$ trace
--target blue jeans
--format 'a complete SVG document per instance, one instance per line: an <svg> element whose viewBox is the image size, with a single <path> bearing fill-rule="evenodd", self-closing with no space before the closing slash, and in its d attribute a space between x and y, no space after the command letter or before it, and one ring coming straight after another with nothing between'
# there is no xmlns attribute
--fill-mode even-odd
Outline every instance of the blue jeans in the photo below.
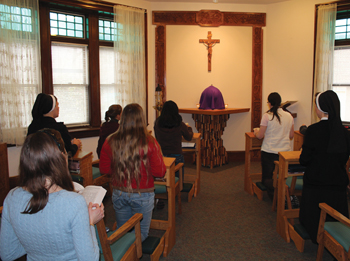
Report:
<svg viewBox="0 0 350 261"><path fill-rule="evenodd" d="M175 161L175 165L177 165L179 163L184 163L184 156L181 154L166 154L168 155L164 155L164 157L169 157L176 158ZM182 168L182 178L183 178L182 180L184 181L184 165ZM178 170L175 174L176 177L179 177L179 172Z"/></svg>
<svg viewBox="0 0 350 261"><path fill-rule="evenodd" d="M117 223L118 228L128 221L135 213L139 213L143 214L143 218L140 223L141 229L141 238L143 242L148 236L151 221L152 217L152 213L154 206L154 199L155 195L154 192L138 193L131 193L123 192L114 188L112 197L113 205L115 211Z"/></svg>

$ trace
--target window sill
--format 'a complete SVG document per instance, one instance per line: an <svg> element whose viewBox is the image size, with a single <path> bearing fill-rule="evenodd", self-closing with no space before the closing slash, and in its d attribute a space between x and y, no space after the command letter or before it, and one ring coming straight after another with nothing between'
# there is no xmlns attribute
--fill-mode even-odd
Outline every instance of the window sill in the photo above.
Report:
<svg viewBox="0 0 350 261"><path fill-rule="evenodd" d="M84 127L72 127L70 128L68 127L69 132L73 139L74 138L86 138L99 136L99 132L100 128L98 127L92 127L86 126Z"/></svg>

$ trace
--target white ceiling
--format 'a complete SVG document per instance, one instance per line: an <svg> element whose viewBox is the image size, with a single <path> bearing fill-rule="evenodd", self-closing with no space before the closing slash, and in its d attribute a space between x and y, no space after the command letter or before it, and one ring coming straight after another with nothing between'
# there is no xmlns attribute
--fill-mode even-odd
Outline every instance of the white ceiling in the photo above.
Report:
<svg viewBox="0 0 350 261"><path fill-rule="evenodd" d="M269 4L288 1L290 0L217 0L219 4L220 3L224 3L239 4ZM212 0L147 0L145 1L154 2L174 2L181 3L179 2L192 3L211 3L214 1Z"/></svg>

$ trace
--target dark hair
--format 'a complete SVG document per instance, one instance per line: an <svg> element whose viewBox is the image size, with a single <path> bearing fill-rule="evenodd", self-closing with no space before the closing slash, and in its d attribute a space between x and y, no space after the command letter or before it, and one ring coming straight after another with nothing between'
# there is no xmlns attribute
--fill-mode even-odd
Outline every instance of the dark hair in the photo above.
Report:
<svg viewBox="0 0 350 261"><path fill-rule="evenodd" d="M126 106L122 111L119 129L114 133L110 135L107 139L113 153L112 166L113 176L111 178L119 183L127 182L127 190L132 191L131 181L134 180L136 181L138 188L140 183L140 176L141 165L142 161L149 177L149 164L147 152L148 152L148 141L150 137L153 140L151 135L148 132L145 118L142 107L138 104L134 103Z"/></svg>
<svg viewBox="0 0 350 261"><path fill-rule="evenodd" d="M105 112L105 118L106 122L109 122L111 119L115 119L116 116L121 114L122 111L122 107L120 105L114 104L109 107L108 111Z"/></svg>
<svg viewBox="0 0 350 261"><path fill-rule="evenodd" d="M66 154L67 153L65 149L65 144L61 136L60 132L54 129L46 128L40 130L37 132L42 132L47 134L53 139L55 143L62 153Z"/></svg>
<svg viewBox="0 0 350 261"><path fill-rule="evenodd" d="M271 120L271 121L274 119L275 115L278 120L280 124L281 122L280 117L278 113L278 108L280 107L281 103L281 96L276 92L272 92L274 93L270 93L268 97L268 101L271 105L271 108L267 111L273 113L273 116Z"/></svg>
<svg viewBox="0 0 350 261"><path fill-rule="evenodd" d="M20 185L33 195L25 209L22 213L27 214L33 214L45 208L48 201L49 193L49 189L54 185L60 186L61 188L72 192L74 189L71 177L68 169L67 158L61 151L57 144L60 144L60 147L64 149L64 143L59 132L51 129L46 129L32 134L27 137L23 145L20 156L19 174L20 178ZM50 179L51 183L49 188L46 188L46 179ZM56 137L60 138L55 141ZM50 132L54 135L48 134Z"/></svg>
<svg viewBox="0 0 350 261"><path fill-rule="evenodd" d="M182 122L182 118L178 111L178 107L176 103L174 101L170 100L165 102L162 109L161 114L158 119L158 121L159 127L164 128L172 128L180 126L181 122Z"/></svg>

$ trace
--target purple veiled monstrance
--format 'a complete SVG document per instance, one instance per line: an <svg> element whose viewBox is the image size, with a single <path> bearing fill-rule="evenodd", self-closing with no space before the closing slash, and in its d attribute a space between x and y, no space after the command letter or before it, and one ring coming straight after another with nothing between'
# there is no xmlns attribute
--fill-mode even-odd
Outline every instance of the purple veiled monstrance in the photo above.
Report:
<svg viewBox="0 0 350 261"><path fill-rule="evenodd" d="M199 110L200 109L204 109L202 110L209 109L213 109L211 110L218 109L225 109L225 106L223 97L221 91L217 88L211 85L204 90L201 95L199 104L200 104Z"/></svg>

